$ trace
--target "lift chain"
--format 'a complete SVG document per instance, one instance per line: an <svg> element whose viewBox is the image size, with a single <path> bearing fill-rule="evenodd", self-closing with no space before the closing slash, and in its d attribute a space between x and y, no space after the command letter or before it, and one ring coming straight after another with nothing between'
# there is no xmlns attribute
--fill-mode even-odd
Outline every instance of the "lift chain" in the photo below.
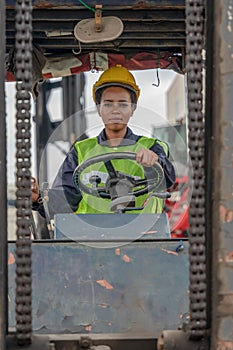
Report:
<svg viewBox="0 0 233 350"><path fill-rule="evenodd" d="M204 41L204 20L205 0L195 0L197 1L186 0L186 51L186 62L188 89L188 119L189 141L190 157L192 168L192 172L190 167L190 188L193 187L192 198L189 213L189 221L190 227L189 231L190 275L190 320L189 325L190 335L190 339L199 339L205 336L207 323L206 314L206 295L207 291L206 278L206 262L205 239L205 201L204 140L205 140L204 133L205 128L203 110L203 78L202 69Z"/></svg>
<svg viewBox="0 0 233 350"><path fill-rule="evenodd" d="M30 227L31 211L31 193L30 189L31 181L31 150L30 152L31 145L30 136L31 138L30 109L31 105L30 98L30 93L32 81L32 7L31 0L16 0L16 19L15 23L16 29L15 56L16 78L17 81L16 86L16 111L16 174L16 206L17 210L16 214L17 218L16 265L16 336L18 345L26 345L31 343L32 335L31 280L31 231Z"/></svg>

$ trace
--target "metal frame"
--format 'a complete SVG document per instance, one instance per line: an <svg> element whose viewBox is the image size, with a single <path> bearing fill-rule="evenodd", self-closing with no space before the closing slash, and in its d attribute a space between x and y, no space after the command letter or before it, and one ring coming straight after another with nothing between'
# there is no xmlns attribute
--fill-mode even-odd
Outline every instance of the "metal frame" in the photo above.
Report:
<svg viewBox="0 0 233 350"><path fill-rule="evenodd" d="M41 183L46 182L48 178L47 170L48 166L47 161L47 150L46 146L49 140L54 143L57 147L59 149L56 143L58 141L67 141L71 146L76 139L84 137L86 128L85 109L83 96L84 92L85 78L83 73L78 74L62 78L60 81L44 81L43 85L39 86L40 93L35 102L36 109L34 119L36 126L37 143L36 146L37 170ZM61 88L61 98L63 103L62 120L57 122L51 122L51 116L47 107L47 104L50 98L52 90L57 88ZM45 221L40 217L38 217L38 226L37 226L39 237L44 238L48 238L49 236ZM56 134L56 138L51 140L52 133L65 119L66 121L63 125L63 133L58 135ZM69 118L77 113L79 115L75 118Z"/></svg>
<svg viewBox="0 0 233 350"><path fill-rule="evenodd" d="M214 10L210 14L208 25L208 57L208 76L207 97L208 124L210 127L207 143L207 151L209 151L209 160L207 171L209 182L209 206L208 217L209 227L208 236L210 239L210 247L212 254L209 258L210 271L209 280L211 291L211 296L210 300L211 306L210 318L211 322L210 326L211 334L211 349L233 349L233 336L232 332L233 318L233 272L232 268L233 260L233 242L232 238L233 226L233 200L232 196L233 180L233 166L232 161L233 147L232 100L233 70L233 60L232 37L233 24L232 15L233 14L232 1L216 0L214 1L208 1L208 6Z"/></svg>
<svg viewBox="0 0 233 350"><path fill-rule="evenodd" d="M5 81L5 77L3 73L5 69L4 63L5 61L5 45L3 44L0 47L0 118L0 189L1 216L0 235L0 350L4 350L6 345L6 336L8 320L8 311L7 287L8 283L7 276L7 170L6 166L7 162L6 157L6 124L5 101L5 90L4 85ZM5 1L0 1L0 12L1 16L0 27L0 42L5 43Z"/></svg>
<svg viewBox="0 0 233 350"><path fill-rule="evenodd" d="M175 1L170 0L165 3L160 1L152 1L148 4L143 2L139 4L137 1L131 1L111 2L111 6L108 1L101 1L103 8L103 17L112 16L116 16L122 20L124 27L124 32L115 40L107 42L88 44L81 43L82 52L88 52L97 50L121 53L121 49L125 52L127 51L132 54L132 52L144 49L157 52L159 48L180 54L185 48L185 0ZM42 8L39 1L33 1L34 12L33 15L33 36L35 44L39 44L44 51L46 55L50 53L63 52L71 52L72 49L78 51L80 46L73 33L75 25L81 20L89 18L94 19L94 14L96 2L90 1L84 1L89 8L84 6L77 1L70 1L64 0L62 6L60 1L51 1L46 7L46 9ZM6 31L7 35L6 48L7 53L14 44L14 11L8 0L7 3L7 16Z"/></svg>
<svg viewBox="0 0 233 350"><path fill-rule="evenodd" d="M208 129L206 147L208 162L206 169L208 192L206 199L208 204L207 221L207 237L208 247L211 252L208 256L207 274L210 279L207 279L208 285L207 326L210 331L211 345L203 344L204 349L208 346L212 349L231 349L233 345L232 327L233 321L233 291L232 278L233 248L232 234L233 230L233 210L232 189L233 185L232 166L233 143L232 136L232 109L231 105L232 95L233 68L232 37L231 30L233 26L232 19L232 5L232 1L218 0L211 1L207 0L207 5L211 10L207 17L207 78L208 84L206 92L207 102L206 106L207 124ZM0 141L1 151L0 168L1 172L0 195L3 204L2 209L0 253L0 272L1 276L0 283L0 350L6 349L7 297L6 233L7 231L6 208L7 199L6 192L6 136L4 86L4 74L1 74L0 93L1 102L0 109L1 136ZM165 334L161 348L169 350L174 348L174 342L171 342L172 337L178 339L173 333ZM1 17L1 42L5 41L4 27L5 17L4 1L0 3ZM4 72L5 48L0 47L1 71ZM181 340L177 340L178 344L183 344L183 348L187 349L187 344L184 345L184 336ZM200 342L192 343L194 349L199 348ZM73 347L77 348L77 342Z"/></svg>

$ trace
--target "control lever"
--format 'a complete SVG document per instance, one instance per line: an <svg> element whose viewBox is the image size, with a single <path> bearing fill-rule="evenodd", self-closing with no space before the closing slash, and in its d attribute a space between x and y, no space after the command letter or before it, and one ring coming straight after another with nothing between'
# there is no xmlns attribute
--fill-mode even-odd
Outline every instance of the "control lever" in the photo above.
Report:
<svg viewBox="0 0 233 350"><path fill-rule="evenodd" d="M96 175L93 175L89 178L89 182L93 185L92 186L93 189L97 189L99 184L101 183L101 179L100 176Z"/></svg>
<svg viewBox="0 0 233 350"><path fill-rule="evenodd" d="M47 226L49 233L50 238L53 239L54 237L53 225L52 225L49 213L49 206L48 208L49 196L48 194L49 190L49 183L47 182L43 182L42 187L42 199L45 212L45 214Z"/></svg>
<svg viewBox="0 0 233 350"><path fill-rule="evenodd" d="M143 210L150 199L151 197L155 196L155 197L164 199L169 198L171 197L171 193L167 192L154 192L150 194L149 194L147 198L141 207L126 207L122 209L122 212L130 211L135 210Z"/></svg>

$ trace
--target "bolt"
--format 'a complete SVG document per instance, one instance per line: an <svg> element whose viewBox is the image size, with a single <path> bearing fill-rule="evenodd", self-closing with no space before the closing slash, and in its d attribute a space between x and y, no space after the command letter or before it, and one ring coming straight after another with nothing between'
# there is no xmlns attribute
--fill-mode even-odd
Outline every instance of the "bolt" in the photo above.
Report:
<svg viewBox="0 0 233 350"><path fill-rule="evenodd" d="M91 338L87 337L81 337L80 340L80 347L83 349L90 349L92 345L92 341Z"/></svg>

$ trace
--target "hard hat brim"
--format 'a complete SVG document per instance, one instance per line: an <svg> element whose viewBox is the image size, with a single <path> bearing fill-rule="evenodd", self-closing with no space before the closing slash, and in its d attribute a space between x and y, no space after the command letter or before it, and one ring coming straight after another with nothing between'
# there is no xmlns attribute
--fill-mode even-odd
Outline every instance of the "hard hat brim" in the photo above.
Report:
<svg viewBox="0 0 233 350"><path fill-rule="evenodd" d="M130 85L117 82L108 82L110 83L105 83L99 86L96 86L95 88L95 92L101 89L108 87L114 86L118 87L122 87L133 92L134 92L138 99L139 92L138 94L138 91L134 91L136 90L132 87Z"/></svg>

